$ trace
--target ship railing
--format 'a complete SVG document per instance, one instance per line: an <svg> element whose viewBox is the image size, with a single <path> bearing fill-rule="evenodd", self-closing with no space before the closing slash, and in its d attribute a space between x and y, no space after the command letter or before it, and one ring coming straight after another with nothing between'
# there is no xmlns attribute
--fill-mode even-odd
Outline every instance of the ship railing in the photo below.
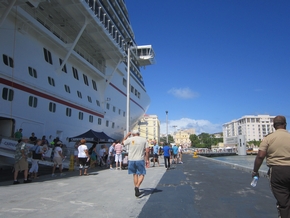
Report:
<svg viewBox="0 0 290 218"><path fill-rule="evenodd" d="M66 44L71 43L74 41L73 39L69 37L59 28L52 22L50 20L39 13L32 13L30 8L31 7L27 6L22 8L32 16L48 30L51 32L63 42ZM80 46L76 45L74 49L75 52L79 55L86 61L92 65L102 73L104 74L105 72L105 67L102 60L98 61L90 55L83 49Z"/></svg>

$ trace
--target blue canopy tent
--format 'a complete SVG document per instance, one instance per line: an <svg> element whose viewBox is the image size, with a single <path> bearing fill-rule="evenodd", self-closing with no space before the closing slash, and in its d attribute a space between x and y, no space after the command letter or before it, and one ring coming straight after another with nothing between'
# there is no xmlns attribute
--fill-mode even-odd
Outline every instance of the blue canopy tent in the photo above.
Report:
<svg viewBox="0 0 290 218"><path fill-rule="evenodd" d="M84 139L88 142L104 143L109 142L114 142L115 140L107 135L103 132L97 132L90 129L90 130L77 136L69 138L70 143L71 142L75 142L78 141L82 139Z"/></svg>

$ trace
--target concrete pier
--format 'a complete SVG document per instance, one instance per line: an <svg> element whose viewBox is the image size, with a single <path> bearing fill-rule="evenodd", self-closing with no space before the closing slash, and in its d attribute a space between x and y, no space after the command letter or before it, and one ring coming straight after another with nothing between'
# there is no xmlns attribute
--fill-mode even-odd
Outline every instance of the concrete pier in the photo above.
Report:
<svg viewBox="0 0 290 218"><path fill-rule="evenodd" d="M166 171L162 161L160 167L152 167L147 170L147 174L141 188L144 194L141 198L135 198L132 176L127 174L127 170L113 170L96 168L90 170L90 176L79 176L77 171L69 172L63 177L58 176L54 179L49 175L43 175L38 179L29 184L12 185L12 180L0 182L0 217L11 218L20 217L41 218L50 217L78 217L119 218L136 217L144 218L151 217L166 218L170 217L207 218L215 217L230 218L268 218L277 217L277 212L275 206L275 200L270 190L267 178L263 177L259 178L258 185L254 188L250 186L251 174L242 168L238 169L227 164L222 164L204 157L194 158L190 155L184 155L183 164L174 164L172 169Z"/></svg>

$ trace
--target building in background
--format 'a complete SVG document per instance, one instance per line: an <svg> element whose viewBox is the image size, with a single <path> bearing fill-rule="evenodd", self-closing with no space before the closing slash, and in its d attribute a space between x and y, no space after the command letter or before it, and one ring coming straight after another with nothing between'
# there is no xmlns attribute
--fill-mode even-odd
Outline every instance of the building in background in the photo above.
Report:
<svg viewBox="0 0 290 218"><path fill-rule="evenodd" d="M273 122L273 118L276 116L264 115L247 115L245 116L244 116L239 119L223 124L223 138L225 146L230 146L237 145L238 143L238 137L244 136L243 137L245 141L245 142L254 141L254 140L259 141L263 139L263 137L274 131Z"/></svg>
<svg viewBox="0 0 290 218"><path fill-rule="evenodd" d="M179 145L180 144L186 147L190 147L191 146L190 135L195 134L195 129L181 129L183 130L178 130L175 132L174 132L173 136L175 144Z"/></svg>
<svg viewBox="0 0 290 218"><path fill-rule="evenodd" d="M133 129L138 129L140 133L140 136L146 138L147 141L151 142L152 141L156 141L159 145L160 139L160 122L158 119L157 115L149 115L145 114L141 120L139 120L137 124Z"/></svg>

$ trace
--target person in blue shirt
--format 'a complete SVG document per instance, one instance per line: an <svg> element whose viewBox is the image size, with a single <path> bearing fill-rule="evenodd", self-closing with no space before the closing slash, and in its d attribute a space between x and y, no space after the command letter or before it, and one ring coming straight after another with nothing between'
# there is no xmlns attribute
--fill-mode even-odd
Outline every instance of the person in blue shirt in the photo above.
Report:
<svg viewBox="0 0 290 218"><path fill-rule="evenodd" d="M165 142L164 147L163 145L163 150L164 154L163 152L164 158L165 167L168 171L170 168L170 157L171 151L172 149L167 145L169 144Z"/></svg>
<svg viewBox="0 0 290 218"><path fill-rule="evenodd" d="M153 153L153 167L155 167L155 162L159 163L158 164L158 168L160 166L158 156L159 158L159 145L155 143L157 142L155 141L154 140Z"/></svg>
<svg viewBox="0 0 290 218"><path fill-rule="evenodd" d="M172 148L173 152L174 163L177 164L177 158L178 152L178 148L175 144Z"/></svg>

